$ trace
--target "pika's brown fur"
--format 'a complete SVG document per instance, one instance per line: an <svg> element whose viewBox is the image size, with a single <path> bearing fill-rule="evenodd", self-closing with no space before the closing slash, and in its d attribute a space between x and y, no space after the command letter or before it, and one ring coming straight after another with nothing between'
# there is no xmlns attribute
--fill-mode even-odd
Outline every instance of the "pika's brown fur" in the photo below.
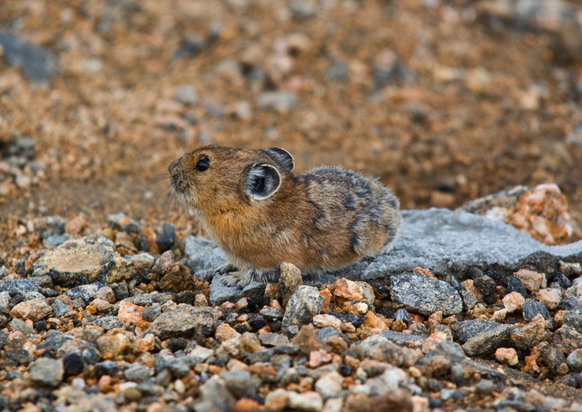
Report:
<svg viewBox="0 0 582 412"><path fill-rule="evenodd" d="M173 189L182 201L193 207L207 232L228 257L230 263L220 268L221 272L236 272L228 277L228 283L243 286L253 281L275 280L281 262L293 263L305 274L313 274L347 265L367 256L390 250L402 224L398 199L377 180L367 178L356 172L336 167L319 167L299 176L293 174L293 157L282 149L249 150L210 145L200 148L173 162L169 168Z"/></svg>

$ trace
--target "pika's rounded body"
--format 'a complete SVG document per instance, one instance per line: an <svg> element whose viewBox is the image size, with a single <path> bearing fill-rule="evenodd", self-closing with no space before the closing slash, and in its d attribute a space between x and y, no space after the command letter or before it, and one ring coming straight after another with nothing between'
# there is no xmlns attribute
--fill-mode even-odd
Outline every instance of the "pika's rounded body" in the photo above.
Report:
<svg viewBox="0 0 582 412"><path fill-rule="evenodd" d="M228 257L230 263L221 268L222 272L235 272L228 277L228 283L243 286L255 280L259 281L274 280L278 275L279 265L284 262L295 264L304 274L315 274L345 266L362 258L390 250L402 224L398 199L377 180L368 178L356 172L336 167L319 167L296 177L292 172L294 166L293 157L283 149L247 150L212 145L202 147L173 162L169 168L171 184L181 201L192 207L209 235Z"/></svg>

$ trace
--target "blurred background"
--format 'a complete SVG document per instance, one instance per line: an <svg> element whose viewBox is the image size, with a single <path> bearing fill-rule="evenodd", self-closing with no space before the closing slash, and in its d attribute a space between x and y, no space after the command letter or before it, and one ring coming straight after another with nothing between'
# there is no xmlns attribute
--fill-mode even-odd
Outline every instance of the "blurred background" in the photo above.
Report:
<svg viewBox="0 0 582 412"><path fill-rule="evenodd" d="M458 207L467 201L515 186L555 182L568 199L572 219L582 221L582 3L563 0L200 0L2 0L0 8L0 226L10 230L34 216L58 214L67 217L83 212L99 225L106 221L108 213L122 213L150 224L173 220L178 231L194 230L179 207L170 201L165 169L173 159L203 144L213 143L250 148L282 147L294 154L299 172L321 164L342 165L379 178L401 198L403 208Z"/></svg>

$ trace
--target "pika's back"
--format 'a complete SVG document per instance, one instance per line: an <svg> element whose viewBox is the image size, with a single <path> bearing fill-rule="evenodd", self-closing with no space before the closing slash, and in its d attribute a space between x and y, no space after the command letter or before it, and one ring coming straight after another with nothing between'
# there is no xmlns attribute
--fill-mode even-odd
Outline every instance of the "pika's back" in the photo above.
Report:
<svg viewBox="0 0 582 412"><path fill-rule="evenodd" d="M297 184L299 191L304 188L306 200L314 211L312 215L312 232L318 237L328 256L333 252L335 260L342 265L368 255L373 255L383 250L389 250L399 231L401 224L398 198L377 180L365 177L359 173L337 167L318 167L298 177Z"/></svg>

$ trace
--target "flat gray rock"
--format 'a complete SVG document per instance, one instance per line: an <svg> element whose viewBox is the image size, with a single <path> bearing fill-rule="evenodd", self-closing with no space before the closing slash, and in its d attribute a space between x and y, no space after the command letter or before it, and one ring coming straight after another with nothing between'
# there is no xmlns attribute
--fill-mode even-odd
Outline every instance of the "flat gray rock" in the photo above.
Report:
<svg viewBox="0 0 582 412"><path fill-rule="evenodd" d="M582 241L562 246L547 246L507 224L486 217L465 212L454 212L450 210L432 208L428 210L406 210L401 213L404 220L401 233L390 253L378 256L366 269L362 275L362 280L367 281L385 278L390 275L410 271L416 267L422 267L430 270L436 275L459 271L471 266L483 268L495 267L503 267L509 271L518 269L519 262L535 254L543 253L553 256L557 264L558 258L571 257L578 260L582 257Z"/></svg>

